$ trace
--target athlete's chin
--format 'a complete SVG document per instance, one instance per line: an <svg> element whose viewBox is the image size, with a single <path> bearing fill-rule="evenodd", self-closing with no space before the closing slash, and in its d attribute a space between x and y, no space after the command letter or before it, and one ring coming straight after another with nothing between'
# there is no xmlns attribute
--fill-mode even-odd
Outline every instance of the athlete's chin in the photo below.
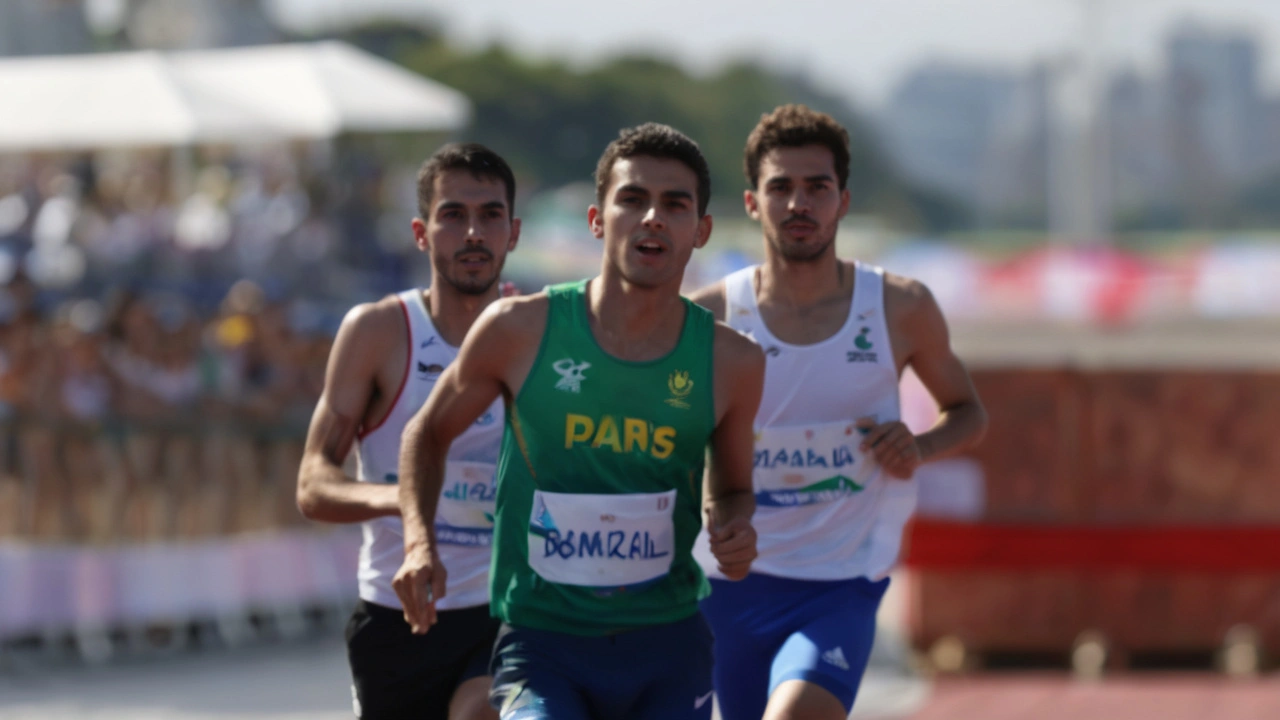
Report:
<svg viewBox="0 0 1280 720"><path fill-rule="evenodd" d="M498 278L495 276L480 278L470 277L465 277L456 278L451 279L449 284L458 292L463 295L483 295L490 291Z"/></svg>
<svg viewBox="0 0 1280 720"><path fill-rule="evenodd" d="M677 282L680 277L669 271L656 271L650 268L625 268L622 273L623 278L631 286L644 289L656 289L670 285L674 278Z"/></svg>
<svg viewBox="0 0 1280 720"><path fill-rule="evenodd" d="M790 241L774 242L774 247L783 258L792 262L815 262L820 260L827 254L832 242L817 242L812 240L800 241L802 242Z"/></svg>

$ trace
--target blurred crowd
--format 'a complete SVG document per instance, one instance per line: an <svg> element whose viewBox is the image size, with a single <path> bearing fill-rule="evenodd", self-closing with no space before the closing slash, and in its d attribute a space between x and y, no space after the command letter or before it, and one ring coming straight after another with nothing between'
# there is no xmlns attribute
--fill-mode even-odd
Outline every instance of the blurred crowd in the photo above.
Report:
<svg viewBox="0 0 1280 720"><path fill-rule="evenodd" d="M180 295L203 311L213 310L235 280L252 279L272 297L336 301L401 287L409 276L414 251L407 223L415 212L412 168L387 165L368 152L287 148L223 151L205 148L191 153L149 152L0 156L0 286L21 271L48 297L72 295L102 297L116 287L166 291Z"/></svg>
<svg viewBox="0 0 1280 720"><path fill-rule="evenodd" d="M303 427L321 389L325 362L331 338L327 327L291 318L303 313L294 305L267 302L261 288L247 280L234 284L216 312L204 318L180 297L161 294L147 296L121 290L104 302L86 298L66 301L44 315L33 306L34 286L25 276L15 277L4 290L0 329L0 416L59 425L100 425L118 423L146 426L197 428L230 421L240 425Z"/></svg>
<svg viewBox="0 0 1280 720"><path fill-rule="evenodd" d="M299 331L286 305L266 302L262 289L248 280L235 284L214 314L202 318L175 296L117 293L106 303L84 298L59 304L46 318L33 307L34 286L20 275L6 287L6 316L0 328L0 487L0 535L82 541L105 541L192 537L275 527L296 523L291 492L306 423L320 393L331 338L326 331Z"/></svg>
<svg viewBox="0 0 1280 720"><path fill-rule="evenodd" d="M412 212L412 179L407 196L384 197L385 172L373 166L325 179L292 154L204 159L186 193L171 185L167 158L135 155L0 159L0 537L102 542L207 536L298 523L292 489L306 424L322 388L325 363L336 323L350 304L406 285L414 253L404 218L402 247L380 237L397 235L388 218Z"/></svg>

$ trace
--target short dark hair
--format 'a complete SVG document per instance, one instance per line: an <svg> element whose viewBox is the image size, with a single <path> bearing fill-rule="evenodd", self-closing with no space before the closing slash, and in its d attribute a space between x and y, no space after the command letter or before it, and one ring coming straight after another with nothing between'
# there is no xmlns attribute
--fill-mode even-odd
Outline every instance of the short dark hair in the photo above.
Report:
<svg viewBox="0 0 1280 720"><path fill-rule="evenodd" d="M758 188L761 159L771 150L781 147L800 147L810 145L820 145L829 149L833 156L839 189L844 190L848 181L850 159L849 136L845 128L829 115L798 104L786 104L778 107L764 115L748 137L744 155L744 170L751 189Z"/></svg>
<svg viewBox="0 0 1280 720"><path fill-rule="evenodd" d="M608 145L598 162L595 174L597 202L603 204L614 164L620 159L642 156L676 160L686 165L695 173L697 180L697 210L700 217L705 215L711 192L711 183L709 167L697 143L679 131L667 125L652 122L621 130L618 137Z"/></svg>
<svg viewBox="0 0 1280 720"><path fill-rule="evenodd" d="M500 155L479 143L451 143L441 147L424 162L417 175L417 197L420 216L425 219L430 216L435 180L441 173L454 170L468 170L476 179L491 178L500 180L505 186L509 214L514 215L514 200L516 187L514 175L510 167Z"/></svg>

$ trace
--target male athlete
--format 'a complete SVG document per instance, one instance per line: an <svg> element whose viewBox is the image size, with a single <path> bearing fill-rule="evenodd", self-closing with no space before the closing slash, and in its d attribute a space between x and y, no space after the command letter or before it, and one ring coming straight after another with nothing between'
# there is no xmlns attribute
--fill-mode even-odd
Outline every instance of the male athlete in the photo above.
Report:
<svg viewBox="0 0 1280 720"><path fill-rule="evenodd" d="M851 199L846 186L850 157L847 132L829 116L791 104L765 115L749 137L745 153L747 214L761 224L765 241L765 263L732 274L693 297L732 327L754 338L766 350L766 384L755 422L754 484L760 552L749 576L737 584L718 580L712 557L700 539L697 555L712 576L713 594L701 606L716 636L716 687L723 720L795 719L837 720L848 716L870 653L877 610L899 551L903 527L915 505L914 470L923 462L952 454L975 443L985 431L985 414L966 371L950 349L947 325L929 292L921 283L835 256L835 235ZM909 365L942 408L941 419L931 430L915 437L899 419L898 379Z"/></svg>
<svg viewBox="0 0 1280 720"><path fill-rule="evenodd" d="M571 720L670 720L711 718L711 636L697 608L708 587L691 550L704 514L715 566L727 578L744 577L755 554L751 481L752 429L765 366L760 348L678 294L684 270L693 250L706 244L713 224L706 211L710 188L708 167L696 144L669 126L648 124L620 132L596 166L597 201L586 214L592 233L605 242L601 274L589 280L555 286L533 296L501 300L483 314L427 403L406 429L401 464L406 560L394 583L416 633L431 629L446 587L439 532L425 520L434 516L445 470L439 460L458 434L500 397L506 399L506 433L500 460L490 602L503 623L494 651L492 702L504 718ZM711 458L704 492L703 473L708 444Z"/></svg>
<svg viewBox="0 0 1280 720"><path fill-rule="evenodd" d="M479 144L446 145L425 162L418 176L419 217L411 222L416 244L431 257L431 289L411 290L354 308L344 319L331 352L324 391L313 417L298 480L297 500L302 513L309 519L341 523L362 522L364 539L359 562L359 602L346 630L356 715L367 720L382 718L474 719L495 717L487 699L490 683L487 664L498 626L488 609L488 570L491 552L494 481L503 428L500 402L481 408L460 432L448 453L433 457L444 469L448 487L432 514L438 553L451 568L448 598L441 601L437 631L426 637L412 633L391 583L404 551L397 490L401 431L457 356L464 337L483 309L499 297L499 278L507 253L516 247L521 222L512 216L515 187L512 171L500 156ZM358 481L347 478L341 467L353 443L357 443Z"/></svg>

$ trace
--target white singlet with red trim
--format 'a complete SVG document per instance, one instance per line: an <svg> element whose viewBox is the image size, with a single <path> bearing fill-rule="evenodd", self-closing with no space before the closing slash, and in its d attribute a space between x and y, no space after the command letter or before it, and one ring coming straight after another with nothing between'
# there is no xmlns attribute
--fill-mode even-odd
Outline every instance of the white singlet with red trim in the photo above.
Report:
<svg viewBox="0 0 1280 720"><path fill-rule="evenodd" d="M436 603L439 610L459 609L488 603L488 576L492 540L496 466L504 425L502 400L498 400L466 431L451 444L446 466L446 477L435 521L438 552L448 572L447 595ZM443 370L457 358L458 348L446 344L433 325L421 290L408 290L398 295L409 331L405 376L400 391L384 419L373 428L362 432L357 445L358 479L365 482L398 483L400 440L405 425L423 405ZM359 596L366 601L395 608L401 607L391 582L404 560L403 526L399 517L382 517L363 523L363 541L359 558Z"/></svg>
<svg viewBox="0 0 1280 720"><path fill-rule="evenodd" d="M900 419L898 378L884 311L884 270L859 263L856 267L854 290L848 319L839 331L821 342L800 346L781 342L769 330L761 317L753 285L757 265L734 273L725 278L726 324L753 338L765 350L767 366L763 397L755 422L756 435L753 480L757 508L753 520L758 537L758 555L751 572L803 580L838 580L864 576L876 580L888 574L898 558L903 530L915 507L916 483L885 477L872 457L858 451L862 435L855 422L864 416L882 422ZM704 531L695 546L695 554L710 577L720 577Z"/></svg>

